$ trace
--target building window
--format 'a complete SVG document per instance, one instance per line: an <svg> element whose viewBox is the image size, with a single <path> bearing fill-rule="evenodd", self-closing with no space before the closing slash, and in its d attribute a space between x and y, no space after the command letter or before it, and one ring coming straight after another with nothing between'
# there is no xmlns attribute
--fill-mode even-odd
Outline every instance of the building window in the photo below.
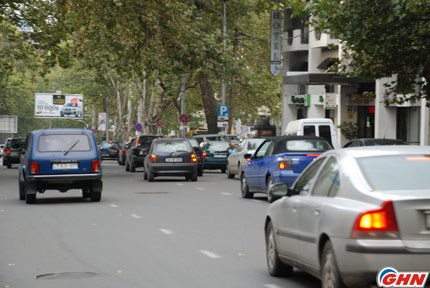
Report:
<svg viewBox="0 0 430 288"><path fill-rule="evenodd" d="M308 25L305 23L303 23L303 25L301 29L301 43L304 44L308 44L309 42L309 25Z"/></svg>
<svg viewBox="0 0 430 288"><path fill-rule="evenodd" d="M287 38L288 36L287 41L288 45L292 45L293 41L293 31L292 29L288 29L287 32Z"/></svg>
<svg viewBox="0 0 430 288"><path fill-rule="evenodd" d="M335 85L325 85L325 92L328 93L335 93Z"/></svg>

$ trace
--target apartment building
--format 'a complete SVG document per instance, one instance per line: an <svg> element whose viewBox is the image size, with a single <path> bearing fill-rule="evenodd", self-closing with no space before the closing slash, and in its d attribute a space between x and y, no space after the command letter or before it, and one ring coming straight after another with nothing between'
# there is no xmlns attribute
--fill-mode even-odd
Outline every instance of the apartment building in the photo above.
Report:
<svg viewBox="0 0 430 288"><path fill-rule="evenodd" d="M424 100L413 103L408 102L401 105L388 103L384 83L391 81L391 78L374 80L347 77L331 72L330 68L334 59L342 59L342 45L334 35L325 33L318 33L308 23L308 18L291 17L291 10L284 10L283 41L283 101L282 132L289 121L305 118L331 118L337 127L344 122L357 123L359 138L393 138L402 139L412 144L428 145L429 141L429 110L425 105ZM341 146L347 141L339 131Z"/></svg>

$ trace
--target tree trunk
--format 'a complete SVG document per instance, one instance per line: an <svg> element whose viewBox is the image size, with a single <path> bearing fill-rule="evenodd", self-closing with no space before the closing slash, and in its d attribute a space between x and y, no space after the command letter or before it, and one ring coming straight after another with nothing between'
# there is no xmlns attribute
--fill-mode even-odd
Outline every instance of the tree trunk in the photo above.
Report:
<svg viewBox="0 0 430 288"><path fill-rule="evenodd" d="M128 118L127 127L127 138L131 133L134 125L134 108L132 100L132 92L129 85L128 85L126 94L127 94L128 97L127 101L128 115L127 120Z"/></svg>
<svg viewBox="0 0 430 288"><path fill-rule="evenodd" d="M231 76L230 91L230 101L228 122L228 126L227 133L232 134L235 106L234 88L235 82L235 76L233 72ZM239 41L239 32L237 28L235 30L233 45L233 61L235 61L236 60Z"/></svg>
<svg viewBox="0 0 430 288"><path fill-rule="evenodd" d="M208 79L206 74L204 72L200 72L198 76L198 80L200 85L202 100L207 123L208 127L208 133L218 133L217 122L217 103L215 98L213 89Z"/></svg>

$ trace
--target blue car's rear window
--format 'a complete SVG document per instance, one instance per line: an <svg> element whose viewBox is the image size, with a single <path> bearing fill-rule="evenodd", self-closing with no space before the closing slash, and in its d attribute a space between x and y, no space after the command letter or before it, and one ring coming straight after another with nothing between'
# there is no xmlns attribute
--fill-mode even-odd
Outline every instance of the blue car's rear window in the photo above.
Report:
<svg viewBox="0 0 430 288"><path fill-rule="evenodd" d="M51 134L49 135L43 135L39 136L38 147L38 152L56 152L77 151L89 151L91 150L88 136L80 134Z"/></svg>
<svg viewBox="0 0 430 288"><path fill-rule="evenodd" d="M295 152L308 151L323 152L332 149L329 143L325 141L317 140L290 140L286 142L286 146L287 151Z"/></svg>

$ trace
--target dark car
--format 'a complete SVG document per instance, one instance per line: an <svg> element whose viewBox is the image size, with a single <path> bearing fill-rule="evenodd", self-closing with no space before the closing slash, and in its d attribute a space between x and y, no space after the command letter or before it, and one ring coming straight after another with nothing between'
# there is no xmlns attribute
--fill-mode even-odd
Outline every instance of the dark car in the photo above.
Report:
<svg viewBox="0 0 430 288"><path fill-rule="evenodd" d="M205 156L204 169L221 169L222 173L226 173L227 164L227 160L234 147L238 143L232 143L229 141L209 141L208 143L204 144L203 148L204 156Z"/></svg>
<svg viewBox="0 0 430 288"><path fill-rule="evenodd" d="M252 159L244 165L241 177L241 192L243 198L251 198L254 193L267 193L267 198L270 203L274 200L268 192L272 184L281 183L285 183L289 186L291 186L304 169L316 158L323 152L333 149L329 142L324 138L312 136L280 136L269 138L262 142L253 155L245 153L244 158Z"/></svg>
<svg viewBox="0 0 430 288"><path fill-rule="evenodd" d="M112 151L111 150L112 146L114 146L113 150L114 149L117 150L118 148L118 146L115 147L115 145L117 145L122 142L119 140L113 140L111 141L103 141L98 147L102 160L105 159L116 159L118 154Z"/></svg>
<svg viewBox="0 0 430 288"><path fill-rule="evenodd" d="M144 165L144 179L146 179L150 182L153 182L155 177L162 176L185 176L186 181L187 180L197 181L198 175L198 170L197 157L190 143L187 139L177 138L172 139L158 139L154 140L148 154L145 158Z"/></svg>
<svg viewBox="0 0 430 288"><path fill-rule="evenodd" d="M108 158L111 159L118 159L119 157L119 153L122 148L120 143L119 141L117 142L112 142L112 145L109 147L108 152Z"/></svg>
<svg viewBox="0 0 430 288"><path fill-rule="evenodd" d="M126 154L129 147L130 147L131 141L123 145L121 149L119 149L118 154L118 164L122 166L126 165L125 164Z"/></svg>
<svg viewBox="0 0 430 288"><path fill-rule="evenodd" d="M205 154L199 144L198 140L194 138L187 138L187 140L189 140L193 148L195 153L196 153L198 166L198 176L203 176L204 165L205 161L205 157L206 153Z"/></svg>
<svg viewBox="0 0 430 288"><path fill-rule="evenodd" d="M139 167L143 167L143 163L146 156L154 139L160 138L160 136L150 135L142 135L135 138L131 143L129 148L127 149L125 161L125 170L128 171L135 172L135 169Z"/></svg>
<svg viewBox="0 0 430 288"><path fill-rule="evenodd" d="M82 189L82 194L84 198L89 198L93 201L100 201L102 192L102 172L100 155L97 150L96 140L92 131L81 129L50 129L34 131L27 136L26 148L21 154L21 164L19 168L19 196L20 200L25 200L29 204L35 203L36 199L36 192L43 193L47 190L58 190L61 192L65 192L71 189Z"/></svg>
<svg viewBox="0 0 430 288"><path fill-rule="evenodd" d="M343 148L353 147L368 146L392 145L407 145L407 142L397 139L374 138L373 138L363 138L359 139L355 139L350 141L343 146Z"/></svg>
<svg viewBox="0 0 430 288"><path fill-rule="evenodd" d="M11 139L7 141L5 146L3 150L3 166L7 166L7 168L11 168L13 163L14 164L19 164L20 162L20 155L21 151L25 148L26 138L11 138Z"/></svg>

